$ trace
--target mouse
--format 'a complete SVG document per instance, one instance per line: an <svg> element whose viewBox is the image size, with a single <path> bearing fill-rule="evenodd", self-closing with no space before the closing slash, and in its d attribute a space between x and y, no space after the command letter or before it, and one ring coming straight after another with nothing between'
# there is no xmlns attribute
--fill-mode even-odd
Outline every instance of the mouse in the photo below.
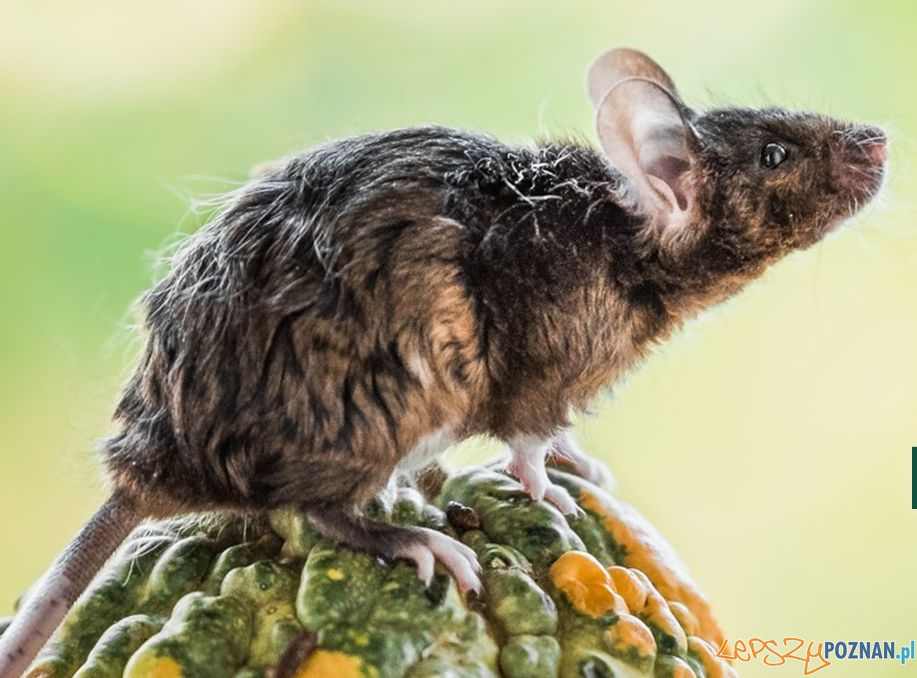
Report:
<svg viewBox="0 0 917 678"><path fill-rule="evenodd" d="M261 167L174 255L169 271L142 297L144 350L114 412L115 432L98 446L111 489L109 497L28 595L0 642L0 677L19 675L51 635L68 609L128 533L142 521L194 512L260 512L287 506L302 511L322 535L381 558L409 560L428 584L439 562L467 595L482 587L474 551L443 532L371 519L361 510L394 479L420 472L454 443L479 435L502 441L509 451L506 469L530 496L572 516L579 510L566 490L549 479L544 466L552 457L599 484L609 478L605 466L579 448L571 432L571 416L637 366L652 348L697 314L734 295L779 260L823 240L879 192L887 169L887 139L880 127L778 108L721 107L698 112L687 105L664 68L638 50L618 47L599 56L585 78L599 145L564 138L512 146L488 135L432 125L365 134L327 143Z"/></svg>

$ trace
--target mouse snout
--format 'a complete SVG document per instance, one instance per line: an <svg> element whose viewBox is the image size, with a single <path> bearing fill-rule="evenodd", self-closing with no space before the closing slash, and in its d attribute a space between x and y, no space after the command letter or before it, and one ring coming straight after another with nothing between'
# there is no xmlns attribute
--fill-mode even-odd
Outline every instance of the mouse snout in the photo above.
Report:
<svg viewBox="0 0 917 678"><path fill-rule="evenodd" d="M874 126L863 125L855 127L851 137L851 142L875 164L880 165L884 163L887 157L887 138L883 130Z"/></svg>
<svg viewBox="0 0 917 678"><path fill-rule="evenodd" d="M887 158L887 141L885 135L879 130L881 137L874 137L865 141L865 148L870 158L875 164L880 165L884 164Z"/></svg>
<svg viewBox="0 0 917 678"><path fill-rule="evenodd" d="M881 128L869 125L857 125L838 131L835 151L840 153L847 162L861 162L865 161L874 164L880 165L884 163L887 157L887 137Z"/></svg>
<svg viewBox="0 0 917 678"><path fill-rule="evenodd" d="M887 137L882 129L871 125L854 125L835 132L830 149L832 178L837 189L843 192L850 193L859 200L867 199L877 192L882 182L887 155Z"/></svg>

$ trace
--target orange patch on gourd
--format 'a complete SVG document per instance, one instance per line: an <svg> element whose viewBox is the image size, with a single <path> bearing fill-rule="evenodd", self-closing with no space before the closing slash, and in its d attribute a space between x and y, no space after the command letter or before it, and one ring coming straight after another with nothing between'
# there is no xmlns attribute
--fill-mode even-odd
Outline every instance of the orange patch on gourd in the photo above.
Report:
<svg viewBox="0 0 917 678"><path fill-rule="evenodd" d="M165 656L146 655L141 657L138 661L130 663L127 670L124 675L130 678L181 678L183 675L182 667L175 659Z"/></svg>
<svg viewBox="0 0 917 678"><path fill-rule="evenodd" d="M696 678L696 675L689 665L679 658L673 657L669 657L669 666L667 675L671 678Z"/></svg>
<svg viewBox="0 0 917 678"><path fill-rule="evenodd" d="M578 551L571 551L563 554L554 562L550 569L551 581L566 597L577 612L594 618L598 618L610 612L621 614L628 612L625 602L614 590L611 578L606 569L589 553Z"/></svg>
<svg viewBox="0 0 917 678"><path fill-rule="evenodd" d="M737 674L734 669L724 662L717 659L713 650L707 643L696 637L689 637L687 642L688 648L694 655L700 659L707 677L708 678L735 678Z"/></svg>
<svg viewBox="0 0 917 678"><path fill-rule="evenodd" d="M608 496L601 496L582 487L577 487L578 502L582 508L601 519L604 528L615 543L623 548L622 565L644 573L657 591L668 601L678 601L689 609L697 623L698 635L718 647L722 643L723 633L713 616L708 603L691 582L680 560L669 545L647 521L627 505Z"/></svg>
<svg viewBox="0 0 917 678"><path fill-rule="evenodd" d="M692 612L683 604L671 600L668 604L671 611L685 632L688 637L697 635L697 622Z"/></svg>
<svg viewBox="0 0 917 678"><path fill-rule="evenodd" d="M622 597L632 613L637 614L642 611L646 602L648 594L647 588L642 581L627 568L616 566L609 566L608 571L615 589Z"/></svg>
<svg viewBox="0 0 917 678"><path fill-rule="evenodd" d="M610 649L622 656L629 649L635 649L641 657L651 657L655 656L657 648L655 640L651 631L643 622L631 615L622 615L616 623L605 632L605 641Z"/></svg>
<svg viewBox="0 0 917 678"><path fill-rule="evenodd" d="M357 657L345 654L341 652L325 650L316 650L306 661L295 674L293 678L360 678L362 661Z"/></svg>

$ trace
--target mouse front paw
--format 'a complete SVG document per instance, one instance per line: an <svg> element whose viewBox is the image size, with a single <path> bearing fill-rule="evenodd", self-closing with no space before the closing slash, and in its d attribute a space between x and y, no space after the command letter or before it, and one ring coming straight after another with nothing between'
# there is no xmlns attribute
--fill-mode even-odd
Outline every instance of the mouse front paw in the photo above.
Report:
<svg viewBox="0 0 917 678"><path fill-rule="evenodd" d="M536 501L544 500L547 490L551 485L544 466L544 462L525 455L514 454L507 466L506 471L518 480L526 493Z"/></svg>
<svg viewBox="0 0 917 678"><path fill-rule="evenodd" d="M575 501L567 490L561 486L551 482L547 475L545 464L545 459L548 448L548 444L520 444L511 445L512 454L506 470L519 481L524 491L535 501L545 500L559 509L563 514L576 516L582 513Z"/></svg>
<svg viewBox="0 0 917 678"><path fill-rule="evenodd" d="M568 491L563 487L552 482L548 479L546 474L530 473L527 466L516 467L511 464L507 468L508 472L519 480L524 491L535 501L546 501L558 508L564 515L573 516L581 515L582 511Z"/></svg>

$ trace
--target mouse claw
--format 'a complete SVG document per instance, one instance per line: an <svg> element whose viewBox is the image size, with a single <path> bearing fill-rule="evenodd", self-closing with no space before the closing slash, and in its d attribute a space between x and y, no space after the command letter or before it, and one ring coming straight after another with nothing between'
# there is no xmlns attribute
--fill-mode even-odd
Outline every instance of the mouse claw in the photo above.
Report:
<svg viewBox="0 0 917 678"><path fill-rule="evenodd" d="M584 516L585 512L577 505L574 499L564 487L556 484L552 484L547 489L545 495L545 499L561 511L564 515L578 518Z"/></svg>
<svg viewBox="0 0 917 678"><path fill-rule="evenodd" d="M428 586L432 581L435 560L441 562L453 577L460 592L465 595L472 591L480 595L482 587L479 575L482 571L475 552L464 544L438 531L426 528L417 528L422 534L422 538L400 549L396 555L413 561L416 565L419 578Z"/></svg>
<svg viewBox="0 0 917 678"><path fill-rule="evenodd" d="M524 491L535 501L540 501L544 499L550 483L542 462L540 464L534 463L529 459L515 457L507 466L507 472L519 481Z"/></svg>
<svg viewBox="0 0 917 678"><path fill-rule="evenodd" d="M404 549L397 554L401 557L413 561L416 567L418 577L427 588L432 582L434 573L435 559L433 554L427 547L422 544L415 544Z"/></svg>

